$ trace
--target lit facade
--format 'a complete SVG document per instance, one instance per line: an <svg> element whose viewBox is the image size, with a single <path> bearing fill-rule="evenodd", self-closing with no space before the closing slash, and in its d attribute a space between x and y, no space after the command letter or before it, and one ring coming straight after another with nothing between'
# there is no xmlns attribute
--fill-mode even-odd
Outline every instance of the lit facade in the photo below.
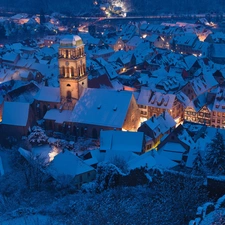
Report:
<svg viewBox="0 0 225 225"><path fill-rule="evenodd" d="M80 37L75 35L75 36L70 35L60 41L59 54L59 60L58 58L59 66L59 71L60 75L59 79L60 85L60 90L61 102L63 105L67 105L67 109L72 109L77 101L80 97L82 93L83 89L88 87L88 80L86 70L86 56L84 50L84 45Z"/></svg>

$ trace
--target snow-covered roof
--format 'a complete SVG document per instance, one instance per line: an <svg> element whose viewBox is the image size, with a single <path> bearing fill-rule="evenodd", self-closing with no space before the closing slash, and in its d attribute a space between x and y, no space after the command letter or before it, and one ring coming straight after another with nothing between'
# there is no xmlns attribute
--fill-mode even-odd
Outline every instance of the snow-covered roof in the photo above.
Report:
<svg viewBox="0 0 225 225"><path fill-rule="evenodd" d="M102 126L118 128L122 128L124 123L132 97L132 93L124 91L118 91L106 89L93 89L87 88L75 106L72 115L72 122L88 124L92 124Z"/></svg>
<svg viewBox="0 0 225 225"><path fill-rule="evenodd" d="M129 169L132 169L139 168L147 166L147 168L151 168L156 167L156 161L152 155L151 152L147 152L142 155L135 158L129 161L128 164Z"/></svg>
<svg viewBox="0 0 225 225"><path fill-rule="evenodd" d="M131 38L126 44L126 46L131 47L129 46L133 47L136 47L141 43L143 42L143 39L138 36L135 36Z"/></svg>
<svg viewBox="0 0 225 225"><path fill-rule="evenodd" d="M198 38L196 34L190 33L184 33L186 34L182 36L178 36L173 40L175 40L177 45L192 46L193 46L193 45Z"/></svg>
<svg viewBox="0 0 225 225"><path fill-rule="evenodd" d="M56 156L54 158L51 162L47 168L47 172L51 174L56 180L64 182L63 178L62 180L60 179L64 176L65 176L72 180L75 176L95 170L94 169L94 168L86 164L83 160L78 157L73 153L67 150L64 150L66 151L60 153Z"/></svg>
<svg viewBox="0 0 225 225"><path fill-rule="evenodd" d="M111 64L110 64L102 58L100 57L101 58L97 58L96 61L98 61L105 69L110 79L113 79L117 77L118 75L117 73Z"/></svg>
<svg viewBox="0 0 225 225"><path fill-rule="evenodd" d="M172 142L169 142L165 144L160 150L161 154L164 156L165 156L174 161L181 161L183 156L183 154L186 150L181 144Z"/></svg>
<svg viewBox="0 0 225 225"><path fill-rule="evenodd" d="M165 156L166 155L161 154L154 150L147 152L129 161L128 164L129 168L132 169L143 167L147 166L147 168L164 168L168 169L177 166L178 164Z"/></svg>
<svg viewBox="0 0 225 225"><path fill-rule="evenodd" d="M138 98L138 104L143 105L150 106L158 108L171 109L174 103L176 96L172 94L164 94L160 92L155 92L151 90L149 90L142 88L140 94Z"/></svg>
<svg viewBox="0 0 225 225"><path fill-rule="evenodd" d="M216 86L217 84L218 86L218 82L215 79L213 75L210 73L203 75L193 79L191 82L191 84L197 96L203 93Z"/></svg>
<svg viewBox="0 0 225 225"><path fill-rule="evenodd" d="M39 91L35 97L35 99L39 101L54 102L60 102L60 88L50 87L46 86L42 86L44 87L41 87Z"/></svg>
<svg viewBox="0 0 225 225"><path fill-rule="evenodd" d="M60 112L60 110L56 109L52 109L47 111L44 117L45 120L51 120L55 121L55 123L63 124L65 122L71 122L71 117L72 111L68 110L64 110Z"/></svg>
<svg viewBox="0 0 225 225"><path fill-rule="evenodd" d="M225 58L225 44L213 44L212 53L211 53L213 58Z"/></svg>
<svg viewBox="0 0 225 225"><path fill-rule="evenodd" d="M2 60L14 63L18 56L18 54L13 52L9 52L5 53L2 57Z"/></svg>
<svg viewBox="0 0 225 225"><path fill-rule="evenodd" d="M107 162L112 162L112 163L117 159L122 159L126 162L127 162L138 157L138 155L130 151L122 151L117 150L113 151L106 151L105 156L105 157L104 161Z"/></svg>
<svg viewBox="0 0 225 225"><path fill-rule="evenodd" d="M144 122L149 128L151 128L154 133L154 136L157 137L161 134L164 134L172 128L175 127L176 123L172 117L169 113L165 111L160 115L157 117L154 116L152 117L148 120Z"/></svg>
<svg viewBox="0 0 225 225"><path fill-rule="evenodd" d="M184 56L184 60L187 66L188 71L190 68L191 70L191 68L195 63L197 61L197 57L196 57L193 55L189 55L185 57Z"/></svg>
<svg viewBox="0 0 225 225"><path fill-rule="evenodd" d="M144 133L142 132L131 132L117 131L111 130L109 131L101 131L100 136L100 150L113 151L126 151L130 152L130 151L138 153L141 153L143 150Z"/></svg>
<svg viewBox="0 0 225 225"><path fill-rule="evenodd" d="M29 108L30 104L29 103L15 102L4 102L2 124L8 125L21 126L26 126L27 124L29 113Z"/></svg>

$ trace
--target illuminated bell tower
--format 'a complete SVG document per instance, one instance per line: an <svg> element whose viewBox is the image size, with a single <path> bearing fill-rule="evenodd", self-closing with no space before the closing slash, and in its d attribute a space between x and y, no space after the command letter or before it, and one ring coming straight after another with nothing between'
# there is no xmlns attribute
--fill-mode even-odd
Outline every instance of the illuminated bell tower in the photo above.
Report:
<svg viewBox="0 0 225 225"><path fill-rule="evenodd" d="M72 109L80 97L82 93L83 89L88 87L88 80L86 72L86 58L84 50L84 45L81 38L76 35L68 35L60 41L59 52L59 58L58 60L60 77L59 75L60 89L61 103L68 106L68 109Z"/></svg>

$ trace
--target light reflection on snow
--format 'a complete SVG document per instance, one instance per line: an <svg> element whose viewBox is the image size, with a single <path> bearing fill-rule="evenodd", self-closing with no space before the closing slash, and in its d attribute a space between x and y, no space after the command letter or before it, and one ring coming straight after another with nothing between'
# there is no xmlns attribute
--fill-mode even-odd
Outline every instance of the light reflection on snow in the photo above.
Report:
<svg viewBox="0 0 225 225"><path fill-rule="evenodd" d="M54 146L53 145L52 151L48 153L49 158L49 162L51 162L54 158L55 156L59 154L61 150L58 148Z"/></svg>

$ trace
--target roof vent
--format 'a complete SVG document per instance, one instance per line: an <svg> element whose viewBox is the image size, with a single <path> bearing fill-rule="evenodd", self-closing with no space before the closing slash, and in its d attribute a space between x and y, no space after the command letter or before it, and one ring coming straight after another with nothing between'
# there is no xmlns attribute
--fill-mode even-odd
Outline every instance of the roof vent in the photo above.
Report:
<svg viewBox="0 0 225 225"><path fill-rule="evenodd" d="M113 109L115 112L117 110L117 106L115 105Z"/></svg>
<svg viewBox="0 0 225 225"><path fill-rule="evenodd" d="M100 103L97 107L97 109L100 109L101 108L101 104Z"/></svg>

